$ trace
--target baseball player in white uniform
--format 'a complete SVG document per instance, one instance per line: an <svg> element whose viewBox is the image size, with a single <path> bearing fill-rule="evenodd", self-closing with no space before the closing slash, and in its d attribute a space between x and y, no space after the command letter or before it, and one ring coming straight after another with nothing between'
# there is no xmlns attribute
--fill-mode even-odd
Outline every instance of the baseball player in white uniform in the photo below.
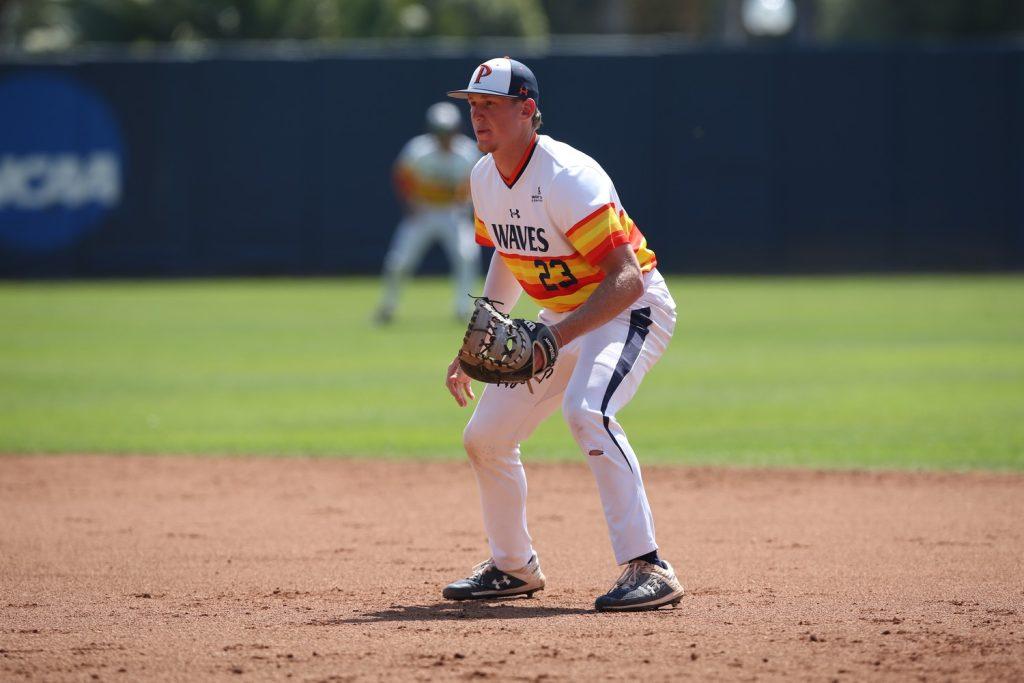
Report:
<svg viewBox="0 0 1024 683"><path fill-rule="evenodd" d="M537 131L541 121L537 80L526 66L507 57L492 59L476 67L466 88L448 94L468 101L478 147L485 155L472 170L471 185L477 243L495 248L482 293L510 310L523 291L542 307L539 320L550 327L561 348L554 366L528 384L487 384L464 433L464 444L477 478L491 557L474 568L470 576L446 586L443 597L457 600L529 595L544 588L545 582L526 522L526 478L520 459L520 445L542 421L559 407L597 482L616 562L625 568L611 590L596 599L597 611L635 611L679 603L684 591L670 564L659 556L653 520L636 455L615 415L635 394L643 378L665 351L676 323L676 306L656 265L655 255L625 210L610 178L592 158ZM456 358L447 369L446 386L460 407L475 399L471 383Z"/></svg>
<svg viewBox="0 0 1024 683"><path fill-rule="evenodd" d="M405 210L405 216L396 229L384 261L384 291L375 318L378 323L389 323L393 319L403 281L412 274L432 242L440 242L452 267L455 293L453 303L456 316L463 320L472 308L472 302L467 295L474 287L479 270L479 249L474 241L469 202L469 174L480 156L472 140L458 132L461 126L461 116L457 107L449 102L440 102L429 107L426 114L428 132L409 141L401 151L394 166L394 183Z"/></svg>

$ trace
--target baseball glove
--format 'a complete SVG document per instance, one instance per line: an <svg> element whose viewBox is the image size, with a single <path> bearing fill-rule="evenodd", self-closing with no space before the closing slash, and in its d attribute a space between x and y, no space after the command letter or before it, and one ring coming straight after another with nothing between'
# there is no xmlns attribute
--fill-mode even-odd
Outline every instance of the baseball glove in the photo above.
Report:
<svg viewBox="0 0 1024 683"><path fill-rule="evenodd" d="M485 297L478 297L461 347L458 354L462 370L471 377L483 382L492 384L526 382L553 366L557 358L559 345L554 333L546 325L528 320L508 317L495 307L496 302ZM543 362L535 368L534 349L539 349Z"/></svg>

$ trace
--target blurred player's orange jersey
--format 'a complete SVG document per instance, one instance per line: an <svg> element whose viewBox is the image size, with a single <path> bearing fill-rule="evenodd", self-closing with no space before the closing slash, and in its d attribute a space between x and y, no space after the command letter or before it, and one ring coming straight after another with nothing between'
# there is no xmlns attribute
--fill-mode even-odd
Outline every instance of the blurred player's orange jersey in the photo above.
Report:
<svg viewBox="0 0 1024 683"><path fill-rule="evenodd" d="M610 178L592 158L545 135L538 135L530 146L512 177L507 179L498 170L491 155L484 156L474 167L470 180L474 207L476 239L479 244L495 248L528 295L542 307L555 312L571 311L580 306L605 277L598 264L615 246L630 243L644 274L656 266L656 256L647 246L646 239L624 210Z"/></svg>
<svg viewBox="0 0 1024 683"><path fill-rule="evenodd" d="M480 156L475 144L464 135L457 134L452 137L450 149L442 148L434 135L424 134L411 139L402 150L396 162L394 172L396 185L404 200L415 206L420 206L429 208L453 204L463 204L469 201L468 177L473 165Z"/></svg>

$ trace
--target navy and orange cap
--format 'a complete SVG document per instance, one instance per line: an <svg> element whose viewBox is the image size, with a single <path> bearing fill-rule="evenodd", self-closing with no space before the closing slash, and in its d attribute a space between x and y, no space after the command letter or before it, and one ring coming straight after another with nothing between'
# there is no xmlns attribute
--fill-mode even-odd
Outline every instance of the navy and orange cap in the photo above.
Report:
<svg viewBox="0 0 1024 683"><path fill-rule="evenodd" d="M460 99L467 99L469 94L490 95L521 99L532 98L539 107L539 90L536 78L531 70L522 63L507 57L491 59L478 66L473 72L468 85L465 89L449 91L447 96Z"/></svg>

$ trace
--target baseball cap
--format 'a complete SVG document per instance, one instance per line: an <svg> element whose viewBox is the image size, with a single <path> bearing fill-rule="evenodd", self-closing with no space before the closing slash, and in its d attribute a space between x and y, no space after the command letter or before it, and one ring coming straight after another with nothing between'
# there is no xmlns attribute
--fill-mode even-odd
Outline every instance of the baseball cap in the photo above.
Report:
<svg viewBox="0 0 1024 683"><path fill-rule="evenodd" d="M447 96L459 99L468 99L468 94L493 95L521 99L533 98L539 107L539 90L536 78L530 69L520 62L507 57L489 59L475 69L465 89L449 91Z"/></svg>
<svg viewBox="0 0 1024 683"><path fill-rule="evenodd" d="M440 102L430 106L426 112L426 123L429 130L440 133L450 133L458 130L461 123L461 116L457 107L453 104L449 102Z"/></svg>

